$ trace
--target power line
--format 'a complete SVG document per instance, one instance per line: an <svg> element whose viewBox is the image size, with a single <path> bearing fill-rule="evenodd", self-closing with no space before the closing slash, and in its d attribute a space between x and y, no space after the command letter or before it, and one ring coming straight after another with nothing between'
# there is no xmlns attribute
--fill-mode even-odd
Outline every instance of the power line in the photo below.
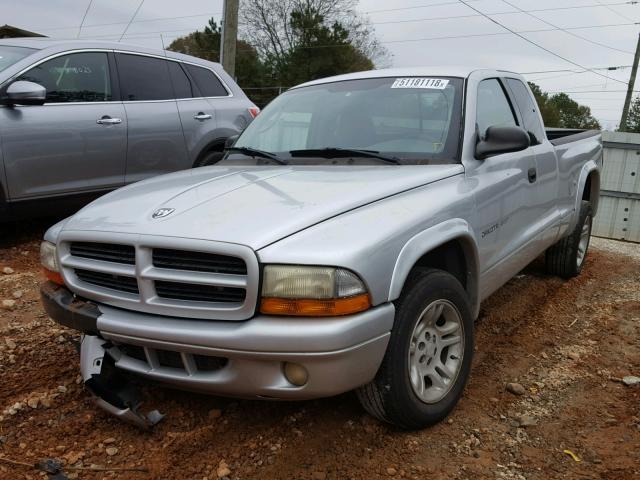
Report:
<svg viewBox="0 0 640 480"><path fill-rule="evenodd" d="M128 29L140 10L145 0L141 0L140 3L128 23L118 41L119 43L125 35Z"/></svg>
<svg viewBox="0 0 640 480"><path fill-rule="evenodd" d="M82 28L89 11L92 5L93 1L94 0L90 0L88 5L83 16L80 26L78 28L77 38L79 38L81 33Z"/></svg>
<svg viewBox="0 0 640 480"><path fill-rule="evenodd" d="M479 13L490 21L520 38L546 52L552 55L576 66L582 69L588 70L583 66L563 56L558 54L547 48L531 40L519 33L506 26L472 6L468 4L466 0L458 0L469 8ZM602 77L621 83L625 84L628 82L621 81L592 70L593 73Z"/></svg>
<svg viewBox="0 0 640 480"><path fill-rule="evenodd" d="M387 9L365 11L366 14L399 11L439 6L458 4L460 3L457 1L450 1L446 2L433 4L420 5ZM566 7L558 7L547 9L536 10L536 11L557 10L584 8L593 8L624 5L634 5L638 3L638 1L632 0L630 1L602 4L581 5ZM476 2L481 0L468 0L466 1Z"/></svg>
<svg viewBox="0 0 640 480"><path fill-rule="evenodd" d="M596 0L597 3L621 18L622 18L629 21L633 21L631 18L624 15L610 7L608 4L603 4L600 0Z"/></svg>
<svg viewBox="0 0 640 480"><path fill-rule="evenodd" d="M528 11L526 11L520 8L507 0L502 0L502 2L516 9L520 12L525 14L545 24L555 28L567 34L592 44L612 50L624 53L631 54L635 53L630 51L620 49L604 44L600 43L567 30L543 19L536 15Z"/></svg>

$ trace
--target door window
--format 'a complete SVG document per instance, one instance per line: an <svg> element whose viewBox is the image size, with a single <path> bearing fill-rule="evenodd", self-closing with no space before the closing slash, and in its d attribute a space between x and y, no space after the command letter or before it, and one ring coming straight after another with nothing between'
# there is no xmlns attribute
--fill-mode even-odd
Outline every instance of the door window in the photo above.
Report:
<svg viewBox="0 0 640 480"><path fill-rule="evenodd" d="M517 123L512 108L501 84L497 79L488 79L480 82L478 89L476 120L480 136L484 138L488 127L493 126L515 126Z"/></svg>
<svg viewBox="0 0 640 480"><path fill-rule="evenodd" d="M522 81L516 79L508 78L506 80L513 93L517 105L521 113L524 127L532 137L532 144L539 144L546 136L544 128L539 118L537 107L528 90Z"/></svg>
<svg viewBox="0 0 640 480"><path fill-rule="evenodd" d="M199 91L201 96L206 97L213 97L228 96L228 92L216 75L211 70L193 65L189 64L185 64L190 74L193 78Z"/></svg>
<svg viewBox="0 0 640 480"><path fill-rule="evenodd" d="M178 62L168 61L169 70L175 94L175 98L179 99L188 98L194 97L192 89L191 82L184 71L182 66Z"/></svg>
<svg viewBox="0 0 640 480"><path fill-rule="evenodd" d="M169 71L168 62L163 59L138 55L126 54L116 54L120 82L120 86L122 93L122 99L125 101L141 101L166 100L175 98L173 92Z"/></svg>
<svg viewBox="0 0 640 480"><path fill-rule="evenodd" d="M39 84L46 88L46 103L73 102L100 102L112 100L112 94L107 54L103 52L84 52L60 56L44 62L31 69L16 79L18 80L31 81Z"/></svg>

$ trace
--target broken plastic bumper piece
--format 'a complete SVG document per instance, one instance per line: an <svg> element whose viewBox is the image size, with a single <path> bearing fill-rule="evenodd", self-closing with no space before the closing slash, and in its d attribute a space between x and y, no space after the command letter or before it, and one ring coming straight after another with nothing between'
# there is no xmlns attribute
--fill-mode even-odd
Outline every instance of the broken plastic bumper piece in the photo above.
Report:
<svg viewBox="0 0 640 480"><path fill-rule="evenodd" d="M135 388L118 372L109 353L110 344L100 337L91 335L84 335L81 344L81 374L85 385L93 395L96 405L122 420L144 429L149 429L159 422L165 416L156 410L150 412L145 415L139 411L141 402Z"/></svg>

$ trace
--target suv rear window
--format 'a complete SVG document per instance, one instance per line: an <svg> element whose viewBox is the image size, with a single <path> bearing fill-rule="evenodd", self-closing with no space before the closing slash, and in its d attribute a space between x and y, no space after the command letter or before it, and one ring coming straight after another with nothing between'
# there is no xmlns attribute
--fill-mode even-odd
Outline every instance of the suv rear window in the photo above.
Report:
<svg viewBox="0 0 640 480"><path fill-rule="evenodd" d="M193 65L185 64L190 74L193 78L199 91L201 96L206 97L213 97L228 96L229 93L215 74L211 70Z"/></svg>
<svg viewBox="0 0 640 480"><path fill-rule="evenodd" d="M174 99L174 95L167 62L163 59L138 55L128 54L116 54L122 98L124 101L158 100Z"/></svg>

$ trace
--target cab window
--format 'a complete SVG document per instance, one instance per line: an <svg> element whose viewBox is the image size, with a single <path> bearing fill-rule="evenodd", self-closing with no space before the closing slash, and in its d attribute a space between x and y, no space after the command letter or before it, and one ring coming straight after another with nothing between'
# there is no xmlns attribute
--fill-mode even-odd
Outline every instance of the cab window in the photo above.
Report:
<svg viewBox="0 0 640 480"><path fill-rule="evenodd" d="M521 80L509 78L505 80L513 93L514 99L520 111L522 118L524 127L532 138L532 144L539 144L546 136L544 128L540 120L537 107L529 91Z"/></svg>
<svg viewBox="0 0 640 480"><path fill-rule="evenodd" d="M517 122L515 116L505 92L502 86L498 80L494 78L481 81L478 87L476 121L478 127L478 131L481 137L485 137L487 128L491 126L516 126Z"/></svg>

